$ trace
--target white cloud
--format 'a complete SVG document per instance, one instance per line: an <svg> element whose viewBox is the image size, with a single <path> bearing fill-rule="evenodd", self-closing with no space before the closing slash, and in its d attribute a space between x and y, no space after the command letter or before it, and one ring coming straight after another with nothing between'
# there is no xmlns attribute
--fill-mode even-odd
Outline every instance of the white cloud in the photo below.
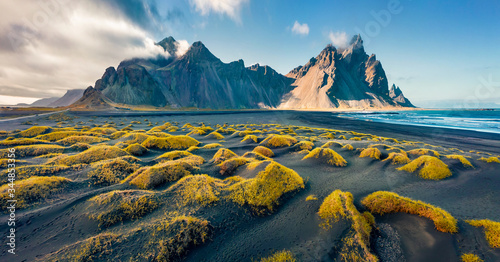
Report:
<svg viewBox="0 0 500 262"><path fill-rule="evenodd" d="M333 45L340 48L345 48L348 46L349 42L349 41L347 33L342 31L341 33L340 31L334 32L330 31L329 36L329 38Z"/></svg>
<svg viewBox="0 0 500 262"><path fill-rule="evenodd" d="M308 24L304 23L305 24L301 24L297 21L295 21L293 26L292 29L291 29L294 34L302 35L305 36L309 34L309 28Z"/></svg>
<svg viewBox="0 0 500 262"><path fill-rule="evenodd" d="M228 16L232 19L237 22L241 22L240 12L243 5L249 2L249 0L190 0L191 5L195 7L196 11L200 12L203 15L208 15L212 12Z"/></svg>
<svg viewBox="0 0 500 262"><path fill-rule="evenodd" d="M52 14L26 0L20 0L15 3L10 1L1 1L0 10L13 10L6 16L0 17L0 94L9 96L42 97L62 96L68 89L85 88L90 85L94 85L95 81L101 77L107 67L112 66L117 66L120 61L135 57L150 57L158 55L169 56L162 48L158 46L144 27L132 21L127 17L99 1L52 1L57 3L62 2L70 6L66 8L62 7L54 8ZM181 41L182 50L186 49L187 42ZM43 22L42 17L47 17L47 21Z"/></svg>

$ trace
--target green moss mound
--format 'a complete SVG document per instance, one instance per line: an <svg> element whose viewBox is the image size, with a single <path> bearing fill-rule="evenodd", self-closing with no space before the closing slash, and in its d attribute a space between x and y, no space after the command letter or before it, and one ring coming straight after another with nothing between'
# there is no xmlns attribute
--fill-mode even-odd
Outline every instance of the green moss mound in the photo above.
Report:
<svg viewBox="0 0 500 262"><path fill-rule="evenodd" d="M333 166L342 167L347 166L347 161L340 155L333 150L329 148L316 148L306 155L302 160L315 158L322 162Z"/></svg>

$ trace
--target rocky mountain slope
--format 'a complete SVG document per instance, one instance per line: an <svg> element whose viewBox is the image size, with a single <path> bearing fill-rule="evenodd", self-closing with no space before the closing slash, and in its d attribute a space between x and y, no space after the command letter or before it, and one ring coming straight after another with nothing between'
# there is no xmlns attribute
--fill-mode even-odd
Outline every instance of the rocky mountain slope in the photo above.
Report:
<svg viewBox="0 0 500 262"><path fill-rule="evenodd" d="M184 55L178 52L178 44L171 36L156 44L163 47L167 55L148 59L140 58L123 61L117 68L111 67L107 68L101 79L97 80L94 89L99 92L92 95L102 95L102 100L125 105L176 108L244 109L251 108L314 109L351 108L383 108L410 107L414 106L404 96L399 88L389 90L387 78L381 64L374 55L368 56L364 50L361 38L356 35L347 49L337 49L329 44L317 57L311 59L308 63L293 70L285 76L280 74L270 67L257 64L246 68L242 59L226 64L210 52L202 42L194 42Z"/></svg>
<svg viewBox="0 0 500 262"><path fill-rule="evenodd" d="M52 107L61 107L68 106L74 103L79 100L82 96L85 90L86 89L74 89L72 90L68 90L62 97L58 97L44 98L36 101L29 105L30 106L35 107L33 106Z"/></svg>

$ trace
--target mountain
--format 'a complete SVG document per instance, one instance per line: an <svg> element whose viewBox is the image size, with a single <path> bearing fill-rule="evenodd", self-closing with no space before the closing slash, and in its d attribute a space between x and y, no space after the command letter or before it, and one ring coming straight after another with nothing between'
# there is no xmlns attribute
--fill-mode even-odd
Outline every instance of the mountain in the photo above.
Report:
<svg viewBox="0 0 500 262"><path fill-rule="evenodd" d="M84 92L81 98L79 99L71 105L72 108L87 109L110 109L112 108L106 100L101 92L95 88L91 86L89 86Z"/></svg>
<svg viewBox="0 0 500 262"><path fill-rule="evenodd" d="M309 62L292 70L287 76L296 80L292 85L294 89L284 97L279 107L285 109L322 109L339 108L343 109L354 108L381 108L404 107L413 107L409 100L405 98L399 88L391 96L386 75L381 63L377 60L375 55L368 56L365 51L361 37L359 35L352 38L349 48L338 49L331 45L322 50L318 56L311 58Z"/></svg>
<svg viewBox="0 0 500 262"><path fill-rule="evenodd" d="M392 108L413 106L404 96L399 88L389 90L387 78L381 64L374 55L368 56L364 50L363 43L360 36L355 36L347 49L337 49L330 44L317 56L304 65L296 68L285 76L280 74L270 67L257 64L245 68L243 60L225 63L211 53L202 42L194 42L183 55L178 52L178 44L173 37L168 37L156 44L163 48L165 55L152 58L138 58L122 61L117 68L108 67L101 78L96 81L93 102L98 95L102 101L133 106L146 106L178 108L245 109L251 108L316 109L349 108ZM79 99L80 107L85 100Z"/></svg>
<svg viewBox="0 0 500 262"><path fill-rule="evenodd" d="M58 97L52 97L48 98L44 98L37 100L29 105L27 106L36 107L46 107L50 105L52 103L58 100L60 98Z"/></svg>
<svg viewBox="0 0 500 262"><path fill-rule="evenodd" d="M72 104L81 98L85 90L86 89L74 89L72 90L68 90L63 97L60 98L53 102L48 105L50 107L61 107L68 106Z"/></svg>

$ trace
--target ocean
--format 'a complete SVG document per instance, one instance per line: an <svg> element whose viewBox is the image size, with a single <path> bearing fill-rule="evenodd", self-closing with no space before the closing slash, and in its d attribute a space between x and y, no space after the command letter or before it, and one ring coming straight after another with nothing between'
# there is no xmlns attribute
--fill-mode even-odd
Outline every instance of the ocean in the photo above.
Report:
<svg viewBox="0 0 500 262"><path fill-rule="evenodd" d="M421 110L403 111L363 112L343 113L338 115L341 117L363 120L390 123L412 125L427 126L460 129L480 131L483 132L500 133L500 109L487 109L483 110L472 109L468 110Z"/></svg>

